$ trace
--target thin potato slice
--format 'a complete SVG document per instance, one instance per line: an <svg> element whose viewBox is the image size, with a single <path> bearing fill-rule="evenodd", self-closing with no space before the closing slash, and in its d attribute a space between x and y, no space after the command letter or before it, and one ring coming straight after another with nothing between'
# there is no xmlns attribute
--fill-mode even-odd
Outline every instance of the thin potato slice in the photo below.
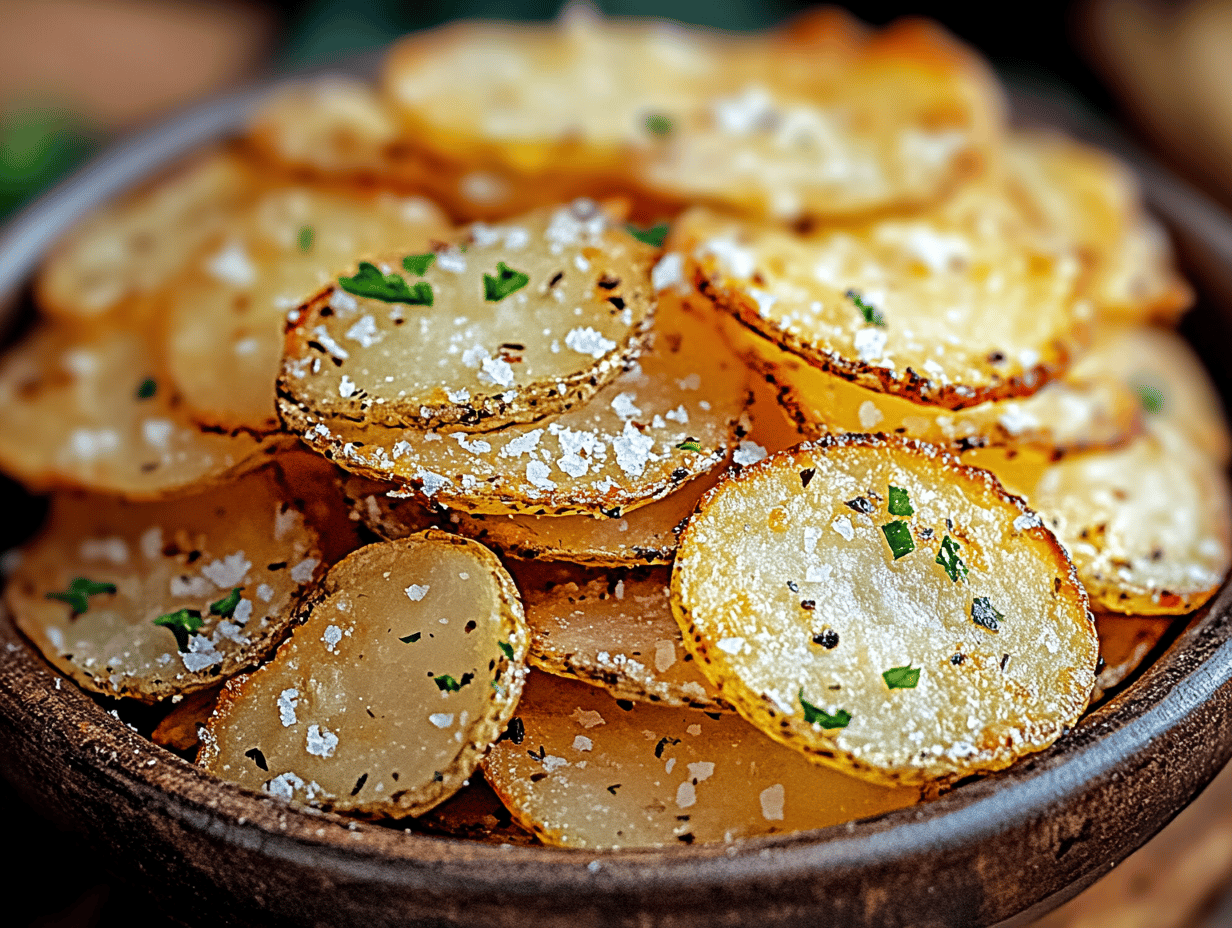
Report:
<svg viewBox="0 0 1232 928"><path fill-rule="evenodd" d="M1073 255L1036 236L998 188L985 184L969 188L941 206L912 218L884 218L859 226L801 234L769 225L757 225L697 209L687 214L674 226L670 248L685 255L696 285L744 324L816 366L867 388L954 410L1033 392L1066 367L1090 309L1074 299L1079 267Z"/></svg>
<svg viewBox="0 0 1232 928"><path fill-rule="evenodd" d="M1232 503L1223 467L1211 459L1182 432L1163 421L1156 421L1135 441L1124 449L1071 456L1049 467L1027 496L1068 550L1094 606L1103 611L1144 615L1187 614L1214 596L1232 564Z"/></svg>
<svg viewBox="0 0 1232 928"><path fill-rule="evenodd" d="M813 759L884 783L946 783L970 774L995 770L1050 744L1083 712L1092 688L1098 645L1082 588L1064 551L1036 514L984 472L965 468L934 446L864 435L836 436L770 457L710 492L683 533L672 579L673 606L689 647L705 673L739 712L772 737L807 753Z"/></svg>
<svg viewBox="0 0 1232 928"><path fill-rule="evenodd" d="M427 200L298 186L277 186L267 190L234 217L224 234L209 242L169 290L167 301L167 364L195 419L211 426L267 431L277 428L275 385L281 365L286 316L358 258L399 249L425 250L429 241L445 238L451 229L441 210Z"/></svg>
<svg viewBox="0 0 1232 928"><path fill-rule="evenodd" d="M492 429L509 423L529 422L591 397L638 354L655 307L649 274L655 251L620 228L590 200L540 211L499 226L471 225L465 251L452 247L396 259L391 267L368 265L368 275L394 281L398 292L386 299L353 296L336 286L315 297L288 330L280 393L286 400L326 416L379 425L403 425L421 429L443 426Z"/></svg>
<svg viewBox="0 0 1232 928"><path fill-rule="evenodd" d="M1102 699L1108 691L1120 685L1133 674L1169 631L1171 623L1158 617L1128 616L1109 613L1097 613L1095 617L1096 628L1100 641L1100 654L1103 665L1096 678L1096 687L1092 697L1093 703Z"/></svg>
<svg viewBox="0 0 1232 928"><path fill-rule="evenodd" d="M38 328L0 361L0 467L32 488L70 487L149 500L200 489L259 463L280 443L278 438L259 440L243 433L232 435L205 430L189 420L181 398L173 390L144 334L115 327L86 337L51 326Z"/></svg>
<svg viewBox="0 0 1232 928"><path fill-rule="evenodd" d="M175 277L204 242L218 233L255 191L256 175L251 166L232 151L221 151L195 156L140 191L102 208L77 226L50 255L35 284L36 301L48 314L74 320L95 319L150 295Z"/></svg>
<svg viewBox="0 0 1232 928"><path fill-rule="evenodd" d="M776 744L734 715L713 716L692 710L636 704L622 705L596 688L532 672L517 714L519 722L485 759L486 778L517 819L547 844L581 848L667 847L821 828L910 806L920 799L918 790L880 786L811 764L801 754Z"/></svg>
<svg viewBox="0 0 1232 928"><path fill-rule="evenodd" d="M420 815L457 791L510 720L523 686L528 635L515 585L493 553L471 541L432 530L408 539L363 547L333 567L303 609L303 621L267 665L228 684L204 733L198 763L211 773L244 786L325 809L372 817Z"/></svg>
<svg viewBox="0 0 1232 928"><path fill-rule="evenodd" d="M1192 303L1193 293L1177 272L1167 234L1144 212L1139 187L1130 170L1109 154L1054 133L1018 133L1011 135L1004 152L1009 189L1046 230L1074 244L1091 270L1083 289L1101 314L1131 321L1174 321Z"/></svg>
<svg viewBox="0 0 1232 928"><path fill-rule="evenodd" d="M183 752L195 752L199 745L199 728L205 725L217 702L222 684L191 693L175 703L176 697L172 697L172 708L153 730L150 737L155 743L172 750Z"/></svg>
<svg viewBox="0 0 1232 928"><path fill-rule="evenodd" d="M5 590L16 623L53 665L92 692L153 702L212 686L271 652L293 620L293 608L302 591L322 572L319 536L294 505L275 468L267 468L223 487L171 502L133 503L92 495L56 496L48 525L28 550Z"/></svg>
<svg viewBox="0 0 1232 928"><path fill-rule="evenodd" d="M362 545L355 520L351 518L351 503L342 490L346 474L320 456L297 448L277 456L277 462L284 476L284 482L295 504L320 534L323 561L331 566Z"/></svg>
<svg viewBox="0 0 1232 928"><path fill-rule="evenodd" d="M540 844L531 832L514 822L512 816L480 774L476 771L469 779L469 783L439 805L429 811L415 821L416 830L431 834L469 840L487 844L522 846L535 846Z"/></svg>
<svg viewBox="0 0 1232 928"><path fill-rule="evenodd" d="M381 539L389 541L402 539L431 528L440 528L441 518L435 508L417 493L400 490L397 485L370 479L342 471L341 476L341 491L349 509L350 519Z"/></svg>
<svg viewBox="0 0 1232 928"><path fill-rule="evenodd" d="M615 571L575 570L569 580L535 571L533 564L514 570L522 594L531 635L530 664L551 674L573 678L605 690L615 698L712 711L731 710L729 706L700 671L682 643L680 630L673 617L668 592L671 571L663 567Z"/></svg>
<svg viewBox="0 0 1232 928"><path fill-rule="evenodd" d="M350 471L416 488L432 501L470 512L620 515L669 494L684 482L717 466L741 436L740 419L748 399L745 369L705 315L663 302L652 349L586 404L532 425L515 425L484 433L380 428L357 429L335 419L328 424L284 401L282 408L284 422L314 448Z"/></svg>

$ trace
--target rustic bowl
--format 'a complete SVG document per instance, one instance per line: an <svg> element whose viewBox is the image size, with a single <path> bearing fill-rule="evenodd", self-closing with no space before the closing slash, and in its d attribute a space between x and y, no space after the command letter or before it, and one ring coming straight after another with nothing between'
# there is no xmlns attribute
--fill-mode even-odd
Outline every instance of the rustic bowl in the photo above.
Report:
<svg viewBox="0 0 1232 928"><path fill-rule="evenodd" d="M51 820L70 824L125 879L146 887L180 919L193 924L386 926L676 926L833 924L846 926L1023 925L1074 895L1154 835L1200 792L1232 755L1232 726L1224 724L1232 696L1232 592L1225 588L1212 605L1189 621L1169 648L1128 689L1084 719L1062 742L1003 773L967 783L935 802L820 831L718 845L609 853L477 844L416 834L312 812L214 779L140 736L50 669L14 629L7 616L0 616L0 769L24 797ZM271 85L210 103L106 154L13 220L0 239L0 301L10 322L18 315L31 273L48 247L85 213L189 151L236 132ZM1232 223L1206 200L1095 124L1074 124L1074 110L1017 93L1020 114L1067 127L1117 150L1139 169L1150 205L1175 229L1186 263L1207 296L1232 307ZM1186 326L1217 372L1231 356L1221 314L1206 301ZM371 71L370 59L345 69L354 74Z"/></svg>

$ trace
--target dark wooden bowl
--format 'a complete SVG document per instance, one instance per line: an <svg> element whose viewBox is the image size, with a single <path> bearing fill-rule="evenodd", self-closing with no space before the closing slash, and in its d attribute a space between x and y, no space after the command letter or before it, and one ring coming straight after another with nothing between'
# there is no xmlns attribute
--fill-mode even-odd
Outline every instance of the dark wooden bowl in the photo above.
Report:
<svg viewBox="0 0 1232 928"><path fill-rule="evenodd" d="M660 851L587 852L535 847L492 846L414 834L312 812L214 779L132 731L51 669L0 615L0 766L22 795L50 819L79 830L111 869L150 890L184 921L199 925L494 926L678 926L835 924L844 926L1023 925L1076 894L1153 836L1205 787L1232 754L1232 727L1224 723L1232 698L1232 592L1226 589L1125 692L1089 715L1057 745L998 775L975 780L932 803L825 830L721 845L684 846ZM33 269L48 247L86 212L196 147L236 132L267 86L201 107L103 156L15 219L0 239L0 299L15 317ZM1232 223L1202 197L1093 123L1074 124L1075 111L1019 94L1020 110L1115 148L1139 169L1149 202L1175 229L1189 268L1208 297L1188 324L1191 336L1217 372L1232 356L1213 299L1232 306ZM370 61L347 70L364 73Z"/></svg>

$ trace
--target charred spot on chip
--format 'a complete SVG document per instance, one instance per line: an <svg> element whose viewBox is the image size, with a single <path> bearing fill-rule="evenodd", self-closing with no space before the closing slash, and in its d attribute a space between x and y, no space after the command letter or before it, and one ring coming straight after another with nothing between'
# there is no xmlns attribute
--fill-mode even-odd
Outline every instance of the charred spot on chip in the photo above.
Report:
<svg viewBox="0 0 1232 928"><path fill-rule="evenodd" d="M844 505L857 512L863 514L871 514L875 512L875 508L868 498L862 496L845 502Z"/></svg>
<svg viewBox="0 0 1232 928"><path fill-rule="evenodd" d="M832 650L838 646L839 642L839 635L834 629L826 629L821 633L813 636L812 642L828 650Z"/></svg>
<svg viewBox="0 0 1232 928"><path fill-rule="evenodd" d="M245 756L251 759L257 767L263 771L268 772L268 766L264 755L259 748L255 747L244 752Z"/></svg>

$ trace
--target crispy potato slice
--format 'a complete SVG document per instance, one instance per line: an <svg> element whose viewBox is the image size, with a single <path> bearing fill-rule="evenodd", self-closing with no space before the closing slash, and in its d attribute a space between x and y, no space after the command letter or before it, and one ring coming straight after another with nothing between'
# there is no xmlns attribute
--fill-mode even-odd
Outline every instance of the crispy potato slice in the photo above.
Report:
<svg viewBox="0 0 1232 928"><path fill-rule="evenodd" d="M92 495L55 496L48 525L29 548L4 591L17 625L55 666L92 692L152 702L210 687L272 651L292 621L295 601L322 571L318 534L294 505L275 468L271 467L200 495L159 503L133 503Z"/></svg>
<svg viewBox="0 0 1232 928"><path fill-rule="evenodd" d="M547 844L583 848L673 847L683 843L730 841L753 836L821 828L910 806L919 800L918 790L877 785L808 762L802 755L772 742L735 715L713 716L692 710L637 704L619 704L599 689L532 671L516 715L519 722L484 760L486 778L517 820Z"/></svg>
<svg viewBox="0 0 1232 928"><path fill-rule="evenodd" d="M983 183L914 218L885 218L849 228L830 228L806 234L693 209L674 224L669 248L684 255L696 286L749 327L822 369L873 390L955 410L1033 392L1067 366L1090 308L1074 299L1080 265L1070 252L1055 248L1033 233L999 188Z"/></svg>
<svg viewBox="0 0 1232 928"><path fill-rule="evenodd" d="M458 790L508 723L523 688L528 635L514 582L491 552L476 543L443 532L429 531L410 538L363 547L333 567L303 608L303 621L267 665L228 684L204 733L198 763L213 774L248 787L319 808L373 817L419 816Z"/></svg>
<svg viewBox="0 0 1232 928"><path fill-rule="evenodd" d="M619 515L665 496L686 481L716 467L741 436L740 418L748 399L746 370L705 315L664 299L651 351L588 402L542 422L480 433L380 428L357 429L338 419L325 423L285 398L281 408L284 422L312 447L353 472L419 489L429 500L470 512Z"/></svg>
<svg viewBox="0 0 1232 928"><path fill-rule="evenodd" d="M122 306L134 307L134 298L148 297L176 276L205 241L218 233L255 191L257 176L245 159L226 149L195 156L139 191L101 209L81 223L51 252L35 283L36 302L51 315L74 320L96 319Z"/></svg>
<svg viewBox="0 0 1232 928"><path fill-rule="evenodd" d="M335 286L311 300L288 330L279 393L285 399L327 417L342 417L367 424L491 429L511 423L529 422L590 398L638 354L655 307L649 274L655 250L618 227L589 200L543 210L499 226L471 225L465 252L454 247L393 260L390 267L366 265L383 297L356 297Z"/></svg>
<svg viewBox="0 0 1232 928"><path fill-rule="evenodd" d="M520 174L528 184L563 173L600 183L614 175L679 202L702 199L791 219L804 215L840 215L930 201L981 169L999 133L1002 106L996 86L976 57L932 25L907 21L872 35L843 12L828 11L783 34L739 37L656 22L614 21L574 14L558 25L461 24L407 38L390 54L384 88L405 121L407 135L443 159Z"/></svg>
<svg viewBox="0 0 1232 928"><path fill-rule="evenodd" d="M1169 631L1171 623L1154 616L1128 616L1109 613L1096 613L1095 618L1096 627L1100 642L1100 653L1103 665L1096 678L1096 687L1092 697L1092 703L1102 700L1108 691L1120 685L1141 666L1143 662Z"/></svg>
<svg viewBox="0 0 1232 928"><path fill-rule="evenodd" d="M740 713L772 737L805 752L813 759L885 783L945 783L969 774L999 769L1052 743L1083 712L1093 685L1098 646L1085 596L1066 554L1038 516L985 472L965 468L932 445L865 435L846 434L766 458L710 492L683 532L672 579L672 601L687 644L705 673Z"/></svg>
<svg viewBox="0 0 1232 928"><path fill-rule="evenodd" d="M341 491L349 509L350 519L381 539L389 541L405 538L431 528L440 528L441 515L417 493L402 490L395 484L370 479L342 471Z"/></svg>
<svg viewBox="0 0 1232 928"><path fill-rule="evenodd" d="M333 565L362 544L356 521L351 518L351 502L344 492L343 485L347 474L320 456L298 448L278 455L277 461L293 500L320 534L323 560L328 565Z"/></svg>
<svg viewBox="0 0 1232 928"><path fill-rule="evenodd" d="M521 590L531 636L530 663L547 673L573 678L608 691L615 698L712 711L730 711L730 707L700 671L684 646L672 612L668 592L670 572L665 566L630 570L576 570L563 579L558 572L536 571L534 561L512 568Z"/></svg>
<svg viewBox="0 0 1232 928"><path fill-rule="evenodd" d="M150 737L155 743L172 750L183 752L195 752L199 745L199 727L205 725L217 702L221 688L221 684L191 693L175 702L177 697L171 697L172 706L169 712L152 731Z"/></svg>
<svg viewBox="0 0 1232 928"><path fill-rule="evenodd" d="M1187 614L1214 596L1232 564L1232 504L1225 472L1188 435L1162 421L1151 421L1146 432L1124 449L1070 456L1048 468L1028 497L1069 551L1094 606L1103 611L1144 615Z"/></svg>
<svg viewBox="0 0 1232 928"><path fill-rule="evenodd" d="M38 328L0 360L0 467L32 488L71 487L147 500L194 491L258 464L287 437L259 440L241 432L233 435L206 430L190 421L181 398L174 391L146 337L133 330L110 328L86 336L55 325Z"/></svg>
<svg viewBox="0 0 1232 928"><path fill-rule="evenodd" d="M469 840L489 844L524 846L538 846L539 842L532 833L513 821L512 814L508 811L477 770L469 779L469 783L442 803L415 820L416 830L431 834Z"/></svg>
<svg viewBox="0 0 1232 928"><path fill-rule="evenodd" d="M744 327L732 325L745 333L738 345L772 381L782 385L781 401L806 434L816 438L829 432L877 431L902 435L960 451L987 446L1035 446L1053 453L1122 445L1140 431L1142 420L1139 396L1118 370L1122 362L1116 345L1097 336L1095 343L1061 379L1050 382L1029 397L988 402L961 410L922 405L891 394L877 393L813 366Z"/></svg>
<svg viewBox="0 0 1232 928"><path fill-rule="evenodd" d="M1010 135L1004 153L1009 189L1045 229L1076 245L1090 272L1082 290L1103 315L1142 323L1151 319L1173 322L1192 304L1193 292L1176 271L1168 236L1144 210L1138 185L1129 169L1108 153L1052 132L1020 132Z"/></svg>
<svg viewBox="0 0 1232 928"><path fill-rule="evenodd" d="M429 241L445 238L451 229L443 213L428 200L281 184L266 190L229 223L225 233L209 242L169 290L167 312L167 364L195 419L211 426L268 431L278 428L274 389L281 365L284 326L289 313L358 258L399 249L426 250Z"/></svg>

